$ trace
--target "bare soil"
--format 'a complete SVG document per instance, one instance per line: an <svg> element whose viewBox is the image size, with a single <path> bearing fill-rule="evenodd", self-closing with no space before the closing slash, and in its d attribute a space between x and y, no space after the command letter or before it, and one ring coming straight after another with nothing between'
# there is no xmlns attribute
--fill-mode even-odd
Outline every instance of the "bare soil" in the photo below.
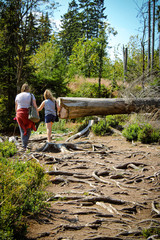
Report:
<svg viewBox="0 0 160 240"><path fill-rule="evenodd" d="M98 137L91 134L86 138L77 139L71 142L83 150L68 150L63 147L61 152L55 153L51 151L45 152L37 152L33 151L32 157L38 160L43 166L50 176L50 183L46 190L51 193L50 201L50 207L40 214L28 220L28 232L27 236L29 239L58 240L83 240L126 239L130 240L141 239L146 239L142 234L142 230L150 228L160 228L160 145L156 144L148 145L137 142L135 143L128 142L119 134L110 136ZM34 141L39 136L32 136L30 144L35 147L40 146L40 143ZM44 144L45 139L41 144Z"/></svg>

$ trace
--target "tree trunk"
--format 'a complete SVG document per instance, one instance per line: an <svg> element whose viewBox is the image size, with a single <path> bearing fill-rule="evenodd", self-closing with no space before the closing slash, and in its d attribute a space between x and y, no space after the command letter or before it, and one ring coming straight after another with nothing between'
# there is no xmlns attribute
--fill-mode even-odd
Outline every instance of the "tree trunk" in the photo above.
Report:
<svg viewBox="0 0 160 240"><path fill-rule="evenodd" d="M154 63L154 52L155 38L155 0L153 0L153 19L152 34L152 58L151 67L153 71Z"/></svg>
<svg viewBox="0 0 160 240"><path fill-rule="evenodd" d="M126 81L127 73L127 62L128 54L128 50L126 47L125 49L123 45L123 59L124 73L124 83Z"/></svg>
<svg viewBox="0 0 160 240"><path fill-rule="evenodd" d="M150 48L151 44L151 9L150 11L151 7L151 1L149 0L148 3L148 71L150 71L150 49L151 47Z"/></svg>
<svg viewBox="0 0 160 240"><path fill-rule="evenodd" d="M129 114L133 112L144 112L148 113L151 112L157 108L157 110L160 106L160 98L151 99L151 98L138 99L110 98L106 99L100 98L86 98L62 97L58 99L60 107L60 118L65 119L74 119L80 117L99 115L104 115L104 116L108 115L123 114Z"/></svg>
<svg viewBox="0 0 160 240"><path fill-rule="evenodd" d="M144 78L145 74L145 40L144 42L145 37L146 25L145 18L144 21L143 34L141 42L142 50L142 57L143 61L142 65L143 63L142 68L143 72L142 85L143 90L144 88L144 80L145 76Z"/></svg>

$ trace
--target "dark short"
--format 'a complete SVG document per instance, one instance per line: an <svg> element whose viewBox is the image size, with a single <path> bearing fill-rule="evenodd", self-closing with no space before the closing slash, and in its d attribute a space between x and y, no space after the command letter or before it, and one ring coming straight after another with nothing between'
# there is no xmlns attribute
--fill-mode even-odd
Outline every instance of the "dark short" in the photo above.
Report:
<svg viewBox="0 0 160 240"><path fill-rule="evenodd" d="M45 123L54 122L56 117L57 116L55 116L51 114L50 114L46 116L45 117Z"/></svg>

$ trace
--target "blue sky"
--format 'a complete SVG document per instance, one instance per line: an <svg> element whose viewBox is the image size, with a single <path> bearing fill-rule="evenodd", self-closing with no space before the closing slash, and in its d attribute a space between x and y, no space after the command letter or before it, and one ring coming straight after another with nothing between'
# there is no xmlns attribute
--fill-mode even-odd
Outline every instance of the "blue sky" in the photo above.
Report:
<svg viewBox="0 0 160 240"><path fill-rule="evenodd" d="M138 7L141 7L144 2L146 2L146 0L104 0L104 4L106 8L105 13L107 16L107 20L110 24L112 28L113 26L118 33L118 34L110 39L109 43L112 48L110 51L111 58L113 59L113 55L114 49L119 43L121 48L129 42L129 40L130 36L140 34L141 37L141 34L139 30L140 28L140 20L137 16L138 12ZM70 0L58 0L58 1L62 6L57 9L59 10L55 10L54 19L55 17L56 22L59 22L60 18L63 14L67 12L68 8L68 3L72 1Z"/></svg>

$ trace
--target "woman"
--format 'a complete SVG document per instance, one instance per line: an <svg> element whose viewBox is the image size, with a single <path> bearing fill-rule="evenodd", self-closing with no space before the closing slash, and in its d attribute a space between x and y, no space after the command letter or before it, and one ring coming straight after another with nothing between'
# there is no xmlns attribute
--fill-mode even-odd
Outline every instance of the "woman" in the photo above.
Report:
<svg viewBox="0 0 160 240"><path fill-rule="evenodd" d="M38 111L41 111L44 107L45 111L45 120L47 132L47 138L48 142L51 142L51 138L52 128L53 122L55 121L56 115L57 114L56 111L56 106L58 110L59 108L59 107L57 103L55 98L53 96L50 90L46 89L44 93L44 99L45 99L38 108Z"/></svg>
<svg viewBox="0 0 160 240"><path fill-rule="evenodd" d="M22 143L22 147L24 151L26 150L28 143L29 138L31 134L31 130L37 131L36 130L35 123L28 119L29 108L31 103L31 96L30 89L27 83L26 83L22 85L21 89L21 93L18 94L15 99L15 103L16 119L18 123L20 131ZM37 110L36 98L35 100L35 98L33 94L32 93L33 100L33 104ZM38 109L37 111L38 115L39 115Z"/></svg>

